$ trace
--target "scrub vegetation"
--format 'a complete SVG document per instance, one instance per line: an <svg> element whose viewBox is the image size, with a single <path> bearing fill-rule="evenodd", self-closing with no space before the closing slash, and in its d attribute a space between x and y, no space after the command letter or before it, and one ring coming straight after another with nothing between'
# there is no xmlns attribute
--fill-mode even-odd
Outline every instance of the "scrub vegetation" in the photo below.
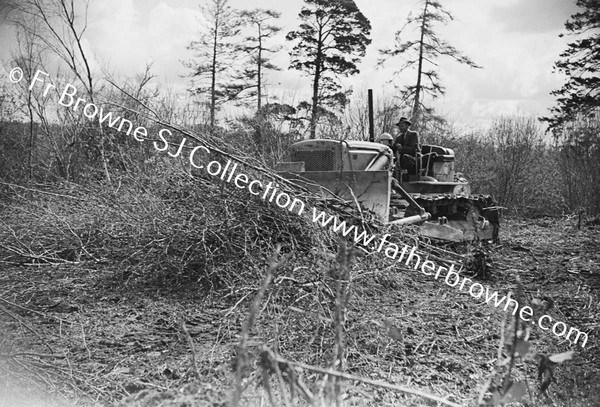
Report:
<svg viewBox="0 0 600 407"><path fill-rule="evenodd" d="M445 244L418 238L414 230L382 224L347 201L320 198L285 181L272 170L277 162L286 161L290 144L308 137L366 139L368 124L361 94L350 95L337 83L336 68L352 75L369 42L370 23L350 0L334 10L338 20L349 7L357 21L340 26L343 37L361 31L360 43L346 42L346 50L358 54L343 60L333 49L310 101L266 101L269 89L262 77L265 70L279 69L264 59L278 49L271 34L278 32L277 11L259 10L243 13L233 26L216 27L212 39L248 34L247 47L222 46L216 52L249 52L247 83L233 83L216 76L234 65L198 65L194 94L185 97L155 85L151 64L136 77L116 79L92 71L85 50L85 10L66 0L14 2L6 16L20 32L10 67L21 69L22 78L0 83L0 405L86 406L91 405L152 406L342 406L522 405L594 406L600 398L598 346L600 306L600 121L597 101L586 97L584 109L577 112L577 94L558 109L549 134L536 117L499 116L489 129L463 129L423 108L417 125L424 142L453 148L458 169L470 180L475 193L491 194L504 209L499 244ZM463 277L528 306L535 316L546 314L590 335L585 347L572 344L489 305L376 252L363 250L318 224L240 186L193 164L237 162L240 171L306 203L397 244L409 242L436 264L455 265ZM296 41L296 68L307 72L319 65L308 23L323 20L322 1L310 0L303 12L304 22L290 38ZM392 94L385 94L375 110L377 132L389 131L398 113L413 109ZM584 24L594 24L595 3L578 0L584 13L566 28L586 32ZM50 62L62 64L62 75L47 74L56 87L30 86ZM227 114L222 107L244 93L252 108L242 115ZM61 91L72 85L84 102L78 109L59 103ZM192 46L201 59L211 55L208 36ZM234 12L223 0L214 0L211 17ZM587 77L559 91L561 95L597 82ZM131 132L98 122L118 118ZM312 106L329 98L335 105ZM557 66L567 71L568 60Z"/></svg>

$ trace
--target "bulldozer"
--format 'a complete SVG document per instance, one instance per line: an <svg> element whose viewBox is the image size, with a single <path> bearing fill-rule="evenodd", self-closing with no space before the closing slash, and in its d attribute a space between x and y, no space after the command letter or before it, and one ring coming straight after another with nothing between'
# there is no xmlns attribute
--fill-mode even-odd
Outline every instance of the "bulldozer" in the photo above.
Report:
<svg viewBox="0 0 600 407"><path fill-rule="evenodd" d="M333 196L355 203L372 212L384 222L399 225L418 225L417 232L424 237L445 242L498 241L500 211L491 197L486 195L471 195L470 183L460 174L455 172L455 155L452 149L434 145L423 145L415 158L416 168L411 172L399 168L391 149L386 145L372 141L320 139L298 141L289 148L291 161L279 163L276 169L280 175L303 184L309 189L320 194L324 197Z"/></svg>

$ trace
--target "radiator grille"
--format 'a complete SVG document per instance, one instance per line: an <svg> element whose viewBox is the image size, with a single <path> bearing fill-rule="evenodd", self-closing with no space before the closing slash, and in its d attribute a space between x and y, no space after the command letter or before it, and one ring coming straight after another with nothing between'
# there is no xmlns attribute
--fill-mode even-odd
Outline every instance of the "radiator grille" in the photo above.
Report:
<svg viewBox="0 0 600 407"><path fill-rule="evenodd" d="M334 152L331 150L312 150L310 151L295 151L292 155L292 161L305 161L305 171L334 171Z"/></svg>

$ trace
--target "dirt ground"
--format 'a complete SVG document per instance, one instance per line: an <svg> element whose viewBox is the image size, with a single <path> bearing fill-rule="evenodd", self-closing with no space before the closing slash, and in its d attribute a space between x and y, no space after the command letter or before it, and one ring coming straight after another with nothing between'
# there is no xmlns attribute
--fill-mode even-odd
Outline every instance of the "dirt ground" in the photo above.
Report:
<svg viewBox="0 0 600 407"><path fill-rule="evenodd" d="M247 310L259 281L233 290L208 290L195 280L165 281L124 274L119 264L74 261L61 264L14 264L6 260L0 263L0 406L146 405L185 405L210 406L227 405L234 380L236 346ZM383 261L363 256L352 269L354 285L346 322L346 373L418 389L460 405L475 405L480 392L496 365L505 313L420 274L394 270ZM574 350L575 357L557 366L546 395L541 392L536 364L517 362L514 375L526 381L531 395L525 405L600 406L600 227L590 223L577 230L577 218L546 218L533 220L503 220L500 245L485 247L490 273L479 280L502 294L515 289L515 274L520 277L527 302L537 299L545 302L552 317L590 333L586 347L572 345L534 326L530 340L538 353L548 355ZM257 348L264 343L289 360L326 367L331 352L326 319L312 315L319 305L308 282L315 272L316 256L295 256L285 274L276 275L267 293L248 346ZM345 405L438 405L423 398L357 381L345 381ZM242 405L269 405L257 377L250 375ZM322 375L306 372L308 382L316 383ZM8 258L10 253L0 250L0 260ZM194 348L195 364L192 355L190 337ZM0 243L10 237L0 235Z"/></svg>

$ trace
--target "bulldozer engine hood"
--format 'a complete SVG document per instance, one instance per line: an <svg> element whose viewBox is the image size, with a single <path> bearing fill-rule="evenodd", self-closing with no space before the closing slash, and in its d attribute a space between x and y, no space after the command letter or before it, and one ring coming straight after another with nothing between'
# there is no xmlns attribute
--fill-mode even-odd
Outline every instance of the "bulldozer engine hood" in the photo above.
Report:
<svg viewBox="0 0 600 407"><path fill-rule="evenodd" d="M341 140L317 139L297 142L291 146L291 162L305 162L304 170L309 172L312 171L369 171L386 170L390 168L392 163L392 152L390 148L382 144L370 142L351 140Z"/></svg>

